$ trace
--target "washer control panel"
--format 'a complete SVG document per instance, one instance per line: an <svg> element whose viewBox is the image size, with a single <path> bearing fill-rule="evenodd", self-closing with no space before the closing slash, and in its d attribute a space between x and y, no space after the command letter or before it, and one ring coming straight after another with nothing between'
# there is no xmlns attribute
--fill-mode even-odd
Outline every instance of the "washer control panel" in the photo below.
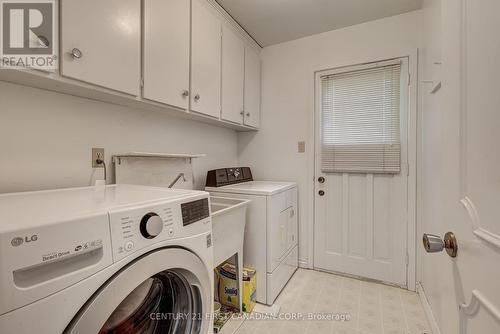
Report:
<svg viewBox="0 0 500 334"><path fill-rule="evenodd" d="M202 219L204 219L210 216L208 198L198 200L181 204L182 216L183 226L186 226L196 222Z"/></svg>
<svg viewBox="0 0 500 334"><path fill-rule="evenodd" d="M151 245L155 243L171 239L185 237L205 232L211 230L211 221L209 213L209 200L208 195L198 195L193 198L166 202L129 209L125 209L118 211L110 212L111 237L113 252L113 260L117 261L136 251Z"/></svg>

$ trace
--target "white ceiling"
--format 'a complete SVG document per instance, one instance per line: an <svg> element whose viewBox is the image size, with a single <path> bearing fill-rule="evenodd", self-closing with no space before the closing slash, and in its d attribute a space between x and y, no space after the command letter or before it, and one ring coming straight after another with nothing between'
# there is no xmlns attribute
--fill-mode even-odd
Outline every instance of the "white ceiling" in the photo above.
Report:
<svg viewBox="0 0 500 334"><path fill-rule="evenodd" d="M344 27L420 9L424 0L216 0L262 47Z"/></svg>

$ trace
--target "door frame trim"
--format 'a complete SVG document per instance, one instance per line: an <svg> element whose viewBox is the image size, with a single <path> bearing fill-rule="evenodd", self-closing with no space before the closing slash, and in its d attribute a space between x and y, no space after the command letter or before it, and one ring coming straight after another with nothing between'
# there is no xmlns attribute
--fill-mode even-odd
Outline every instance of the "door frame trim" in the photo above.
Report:
<svg viewBox="0 0 500 334"><path fill-rule="evenodd" d="M419 50L417 48L403 55L396 55L382 59L375 60L363 63L346 64L336 68L357 66L375 62L380 62L393 59L402 58L408 58L409 81L408 112L408 179L407 212L407 264L407 290L416 291L416 262L417 210L417 143L420 138L417 135L417 122L419 114L418 95L418 58ZM316 87L316 78L319 73L334 69L334 68L326 68L313 71L313 119L311 131L312 135L311 139L314 146L313 153L311 157L313 161L309 165L309 178L310 182L309 187L311 210L310 218L312 223L308 224L307 239L309 257L307 267L314 270L315 228L316 219L315 214L316 201L315 192L315 178L317 146L316 144L317 132L316 127L318 102L317 104L318 93Z"/></svg>

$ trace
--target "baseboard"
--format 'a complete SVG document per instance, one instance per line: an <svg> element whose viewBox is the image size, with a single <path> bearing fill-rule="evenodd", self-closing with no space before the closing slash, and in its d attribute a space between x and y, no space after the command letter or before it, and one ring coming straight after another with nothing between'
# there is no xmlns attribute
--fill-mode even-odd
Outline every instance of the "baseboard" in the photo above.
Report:
<svg viewBox="0 0 500 334"><path fill-rule="evenodd" d="M420 283L421 282L417 282L416 286L417 288L417 292L420 298L423 308L432 331L432 334L441 334L440 330L432 311L431 307L425 294L425 292L423 288Z"/></svg>
<svg viewBox="0 0 500 334"><path fill-rule="evenodd" d="M299 258L298 263L299 268L311 269L313 268L309 265L309 261L306 259L300 259Z"/></svg>

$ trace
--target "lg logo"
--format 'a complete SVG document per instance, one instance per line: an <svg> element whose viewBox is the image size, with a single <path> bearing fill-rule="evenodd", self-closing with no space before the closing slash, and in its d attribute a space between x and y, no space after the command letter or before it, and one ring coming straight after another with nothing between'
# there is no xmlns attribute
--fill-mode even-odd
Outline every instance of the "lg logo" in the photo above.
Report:
<svg viewBox="0 0 500 334"><path fill-rule="evenodd" d="M15 247L19 246L24 243L26 243L33 242L38 240L38 236L37 235L33 235L31 236L25 236L24 238L20 237L16 237L11 240L11 245Z"/></svg>

